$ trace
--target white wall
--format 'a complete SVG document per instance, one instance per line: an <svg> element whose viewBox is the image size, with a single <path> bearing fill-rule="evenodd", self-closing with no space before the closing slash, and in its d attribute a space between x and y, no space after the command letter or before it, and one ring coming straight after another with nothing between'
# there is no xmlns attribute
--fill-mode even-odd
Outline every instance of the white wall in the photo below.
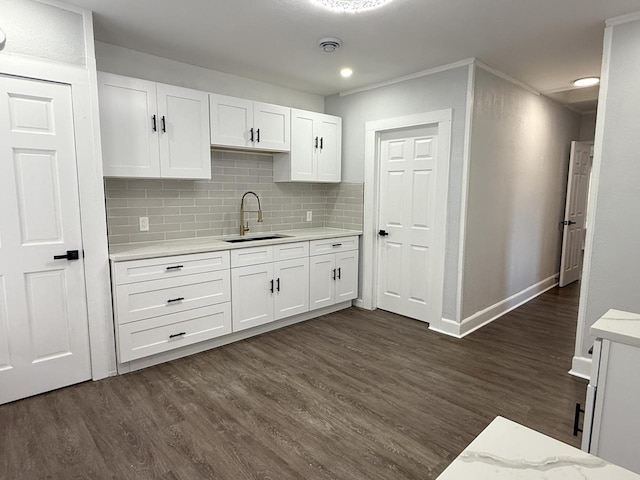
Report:
<svg viewBox="0 0 640 480"><path fill-rule="evenodd" d="M125 48L96 41L96 56L98 70L123 75L210 92L234 96L253 100L320 112L324 112L324 100L322 96L299 91L251 79L187 64Z"/></svg>
<svg viewBox="0 0 640 480"><path fill-rule="evenodd" d="M593 187L589 209L589 223L594 228L588 231L585 255L585 268L581 293L576 350L576 357L588 357L587 352L594 340L589 334L589 327L606 311L611 308L640 312L640 256L637 249L640 244L640 177L638 140L640 136L640 32L640 20L607 28L605 39L610 35L610 45L605 41L602 84L594 150Z"/></svg>
<svg viewBox="0 0 640 480"><path fill-rule="evenodd" d="M536 95L481 68L476 68L470 156L467 225L465 247L462 317L463 321L477 313L558 274L562 231L558 223L562 221L571 141L578 138L580 116L544 96ZM493 313L503 313L504 304ZM549 287L553 277L543 287Z"/></svg>
<svg viewBox="0 0 640 480"><path fill-rule="evenodd" d="M445 109L453 108L451 164L450 168L449 201L443 314L445 318L455 319L456 311L457 271L460 207L465 127L465 114L469 68L465 66L346 96L335 95L324 99L326 113L341 116L343 120L343 158L342 173L344 182L364 182L365 122Z"/></svg>
<svg viewBox="0 0 640 480"><path fill-rule="evenodd" d="M29 0L3 0L0 9L0 28L6 33L6 42L2 52L41 58L58 62L79 65L85 65L85 53L83 23L83 18L80 14Z"/></svg>
<svg viewBox="0 0 640 480"><path fill-rule="evenodd" d="M579 137L578 140L581 141L594 141L595 136L596 120L596 113L583 114L581 117Z"/></svg>

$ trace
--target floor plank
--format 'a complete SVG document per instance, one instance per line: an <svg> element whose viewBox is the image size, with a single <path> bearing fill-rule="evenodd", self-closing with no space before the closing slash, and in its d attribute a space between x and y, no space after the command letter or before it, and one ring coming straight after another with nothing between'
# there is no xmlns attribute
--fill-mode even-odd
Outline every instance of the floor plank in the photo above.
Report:
<svg viewBox="0 0 640 480"><path fill-rule="evenodd" d="M143 480L252 479L434 479L496 415L501 415L578 447L579 440L571 435L574 403L584 401L586 382L567 375L573 350L578 300L578 285L552 290L460 341L428 331L425 324L386 312L350 309L217 349L119 377L81 384L0 407L0 478L16 480L53 479Z"/></svg>

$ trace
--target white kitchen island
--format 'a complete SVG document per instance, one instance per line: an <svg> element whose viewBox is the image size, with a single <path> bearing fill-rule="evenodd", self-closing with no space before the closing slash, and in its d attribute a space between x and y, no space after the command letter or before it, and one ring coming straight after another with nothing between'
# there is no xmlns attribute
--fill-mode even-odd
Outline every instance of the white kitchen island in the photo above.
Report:
<svg viewBox="0 0 640 480"><path fill-rule="evenodd" d="M516 423L501 417L497 417L457 458L438 478L438 480L500 480L504 479L543 480L640 480L640 476L585 452Z"/></svg>

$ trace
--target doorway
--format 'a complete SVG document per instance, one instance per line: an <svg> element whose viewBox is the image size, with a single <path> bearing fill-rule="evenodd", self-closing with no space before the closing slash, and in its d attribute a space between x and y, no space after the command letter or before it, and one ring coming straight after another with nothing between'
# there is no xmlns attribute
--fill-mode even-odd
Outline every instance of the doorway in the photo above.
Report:
<svg viewBox="0 0 640 480"><path fill-rule="evenodd" d="M77 167L71 87L67 85L4 75L0 75L0 96L6 108L0 109L0 199L2 211L0 218L0 385L0 404L91 379L91 371Z"/></svg>
<svg viewBox="0 0 640 480"><path fill-rule="evenodd" d="M373 309L380 308L428 323L432 329L441 329L444 279L444 264L450 148L451 110L439 111L367 123L365 162L365 221L362 260L362 307Z"/></svg>

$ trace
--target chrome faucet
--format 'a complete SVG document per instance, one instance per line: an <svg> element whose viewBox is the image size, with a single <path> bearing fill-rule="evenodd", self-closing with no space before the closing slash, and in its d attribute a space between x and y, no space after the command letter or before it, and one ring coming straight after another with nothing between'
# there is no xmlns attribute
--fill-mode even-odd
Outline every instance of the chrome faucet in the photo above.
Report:
<svg viewBox="0 0 640 480"><path fill-rule="evenodd" d="M243 236L250 230L249 225L247 220L245 227L245 222L244 217L245 213L258 213L257 222L262 223L263 221L263 217L260 203L260 199L256 193L252 191L247 191L242 197L240 209L240 235ZM244 210L244 199L248 194L252 194L256 197L258 204L258 210L256 211Z"/></svg>

